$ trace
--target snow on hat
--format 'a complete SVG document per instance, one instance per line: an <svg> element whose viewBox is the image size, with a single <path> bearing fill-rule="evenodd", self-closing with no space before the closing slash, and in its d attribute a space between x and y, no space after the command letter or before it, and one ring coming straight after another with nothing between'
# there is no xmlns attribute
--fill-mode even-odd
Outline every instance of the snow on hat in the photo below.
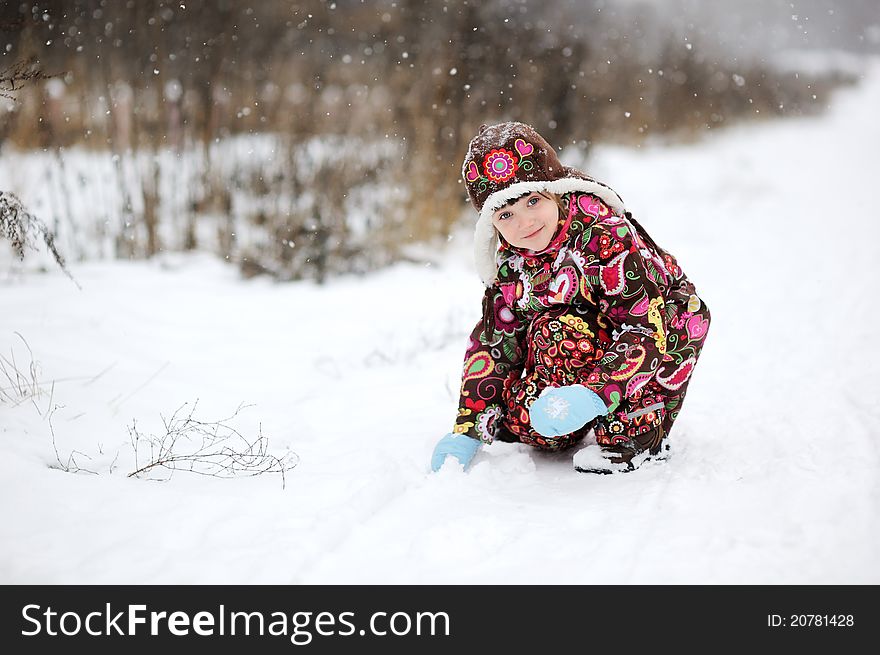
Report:
<svg viewBox="0 0 880 655"><path fill-rule="evenodd" d="M492 222L492 214L510 201L535 191L545 191L560 195L573 191L580 191L597 195L617 214L625 212L624 202L615 191L578 170L561 164L552 146L530 126L519 122L506 122L490 126L483 124L477 136L472 139L462 166L462 173L470 199L479 215L475 230L474 253L477 270L486 287L493 285L497 274L495 258L498 234Z"/></svg>

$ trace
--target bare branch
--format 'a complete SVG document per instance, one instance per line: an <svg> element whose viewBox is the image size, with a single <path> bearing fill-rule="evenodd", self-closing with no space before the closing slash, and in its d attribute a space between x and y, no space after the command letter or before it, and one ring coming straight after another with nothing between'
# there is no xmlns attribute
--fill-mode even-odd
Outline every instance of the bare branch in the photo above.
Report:
<svg viewBox="0 0 880 655"><path fill-rule="evenodd" d="M5 239L11 243L13 249L20 259L24 259L25 249L37 250L38 238L41 238L59 266L70 279L81 289L79 285L68 270L63 259L55 245L54 235L41 220L26 210L20 200L13 193L0 191L0 239Z"/></svg>
<svg viewBox="0 0 880 655"><path fill-rule="evenodd" d="M14 100L13 94L18 91L28 83L33 81L48 79L62 75L62 73L50 74L46 74L40 70L38 61L34 56L29 59L18 61L7 67L0 70L0 97L3 97Z"/></svg>
<svg viewBox="0 0 880 655"><path fill-rule="evenodd" d="M58 464L57 468L70 473L74 473L83 472L97 475L96 471L80 467L76 461L75 455L80 455L90 460L92 459L86 454L76 450L70 452L66 462L62 461L56 442L56 437L52 423L52 415L58 406L50 408L47 418L52 438L52 443Z"/></svg>
<svg viewBox="0 0 880 655"><path fill-rule="evenodd" d="M165 433L159 436L152 435L146 436L138 431L135 419L129 429L130 442L135 453L135 471L129 473L128 477L140 476L161 469L168 471L168 480L176 470L214 477L254 476L269 473L279 473L282 478L282 488L286 483L285 472L297 466L299 459L296 454L290 452L280 457L269 454L269 439L262 434L261 424L256 437L249 439L225 422L236 417L244 405L240 405L233 415L219 421L206 422L192 418L198 402L198 398L186 416L178 416L188 403L179 407L169 419L162 418ZM148 449L149 455L145 464L140 461L142 449Z"/></svg>
<svg viewBox="0 0 880 655"><path fill-rule="evenodd" d="M25 345L30 354L31 360L26 372L21 371L15 360L15 351L11 351L11 360L0 354L0 377L5 377L7 384L0 385L0 403L9 403L13 405L17 405L27 400L40 397L42 393L42 384L39 380L39 365L33 358L33 354L28 343L20 333L15 332Z"/></svg>

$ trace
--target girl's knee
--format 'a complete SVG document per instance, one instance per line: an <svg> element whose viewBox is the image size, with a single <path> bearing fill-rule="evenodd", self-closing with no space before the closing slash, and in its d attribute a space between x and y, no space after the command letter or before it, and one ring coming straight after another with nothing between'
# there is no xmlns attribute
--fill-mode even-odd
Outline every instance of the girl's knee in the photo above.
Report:
<svg viewBox="0 0 880 655"><path fill-rule="evenodd" d="M586 435L586 431L582 430L568 435L564 435L557 437L548 437L542 436L530 430L529 433L520 437L521 442L531 446L540 450L554 452L564 450L570 448L582 440Z"/></svg>

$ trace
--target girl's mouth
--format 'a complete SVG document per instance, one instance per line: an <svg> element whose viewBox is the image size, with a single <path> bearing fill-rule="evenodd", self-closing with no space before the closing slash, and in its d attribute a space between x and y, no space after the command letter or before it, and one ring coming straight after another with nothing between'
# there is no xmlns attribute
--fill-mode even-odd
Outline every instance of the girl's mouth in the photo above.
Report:
<svg viewBox="0 0 880 655"><path fill-rule="evenodd" d="M527 239L528 239L533 237L537 235L543 228L539 228L534 232L522 238Z"/></svg>

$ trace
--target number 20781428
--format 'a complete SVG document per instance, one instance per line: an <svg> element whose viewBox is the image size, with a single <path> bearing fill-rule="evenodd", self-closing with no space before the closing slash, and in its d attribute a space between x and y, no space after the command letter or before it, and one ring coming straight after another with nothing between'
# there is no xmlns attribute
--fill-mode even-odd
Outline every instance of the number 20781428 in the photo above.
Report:
<svg viewBox="0 0 880 655"><path fill-rule="evenodd" d="M854 616L851 614L791 614L789 615L767 614L767 627L852 627L854 624Z"/></svg>

